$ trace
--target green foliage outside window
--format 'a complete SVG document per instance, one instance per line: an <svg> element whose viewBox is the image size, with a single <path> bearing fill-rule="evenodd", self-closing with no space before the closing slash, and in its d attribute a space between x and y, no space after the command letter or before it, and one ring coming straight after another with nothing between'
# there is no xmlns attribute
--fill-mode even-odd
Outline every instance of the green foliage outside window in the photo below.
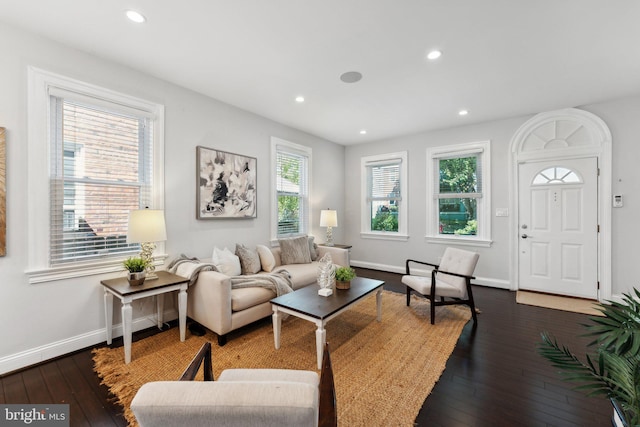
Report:
<svg viewBox="0 0 640 427"><path fill-rule="evenodd" d="M457 158L439 160L439 195L453 194L460 195L478 193L477 171L478 161L476 156ZM454 197L449 199L440 199L439 207L440 234L477 235L477 199L470 197Z"/></svg>
<svg viewBox="0 0 640 427"><path fill-rule="evenodd" d="M398 210L397 206L391 205L387 205L380 208L376 214L374 218L372 218L371 229L373 231L389 231L398 232Z"/></svg>

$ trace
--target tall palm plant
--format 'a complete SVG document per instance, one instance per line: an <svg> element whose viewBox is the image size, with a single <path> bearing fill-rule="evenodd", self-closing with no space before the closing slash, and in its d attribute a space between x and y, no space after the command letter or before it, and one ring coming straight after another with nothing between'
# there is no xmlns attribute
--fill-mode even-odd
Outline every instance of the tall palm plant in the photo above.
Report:
<svg viewBox="0 0 640 427"><path fill-rule="evenodd" d="M595 353L586 354L586 363L577 358L567 347L558 345L557 340L546 331L542 333L542 341L537 348L540 354L551 362L553 366L560 369L560 374L566 381L577 383L574 389L583 391L589 396L606 396L616 402L622 413L622 417L628 426L640 426L640 292L634 288L635 298L628 294L623 294L622 303L612 302L608 305L599 305L598 309L602 312L603 317L591 316L592 325L583 324L588 331L583 335L596 338L588 345L595 348Z"/></svg>

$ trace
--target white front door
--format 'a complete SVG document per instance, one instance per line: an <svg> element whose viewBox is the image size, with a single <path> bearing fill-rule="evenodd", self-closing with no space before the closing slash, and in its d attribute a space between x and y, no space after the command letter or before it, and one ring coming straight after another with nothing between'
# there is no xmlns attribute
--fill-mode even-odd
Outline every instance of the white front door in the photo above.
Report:
<svg viewBox="0 0 640 427"><path fill-rule="evenodd" d="M597 158L528 162L519 165L519 289L595 299L598 297L598 255L597 251L598 227Z"/></svg>

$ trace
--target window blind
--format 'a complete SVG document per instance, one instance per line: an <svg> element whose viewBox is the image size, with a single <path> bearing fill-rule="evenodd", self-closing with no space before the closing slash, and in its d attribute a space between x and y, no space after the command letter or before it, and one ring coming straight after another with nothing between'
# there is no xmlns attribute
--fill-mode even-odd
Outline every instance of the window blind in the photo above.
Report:
<svg viewBox="0 0 640 427"><path fill-rule="evenodd" d="M138 251L138 245L127 245L126 240L129 211L150 205L152 174L152 118L147 114L134 114L136 110L124 111L121 107L109 109L103 99L93 105L85 100L70 99L60 96L50 95L51 117L51 150L50 265L86 261Z"/></svg>
<svg viewBox="0 0 640 427"><path fill-rule="evenodd" d="M400 162L380 162L373 165L367 164L369 183L368 187L369 191L368 201L391 200L401 200Z"/></svg>

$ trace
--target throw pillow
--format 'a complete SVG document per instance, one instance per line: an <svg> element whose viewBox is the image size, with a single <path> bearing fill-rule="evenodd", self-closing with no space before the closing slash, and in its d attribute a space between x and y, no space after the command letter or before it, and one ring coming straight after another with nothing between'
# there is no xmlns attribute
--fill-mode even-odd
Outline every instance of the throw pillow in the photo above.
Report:
<svg viewBox="0 0 640 427"><path fill-rule="evenodd" d="M279 242L281 250L281 261L283 265L292 264L302 264L311 262L311 258L308 239L306 235L294 238L280 239Z"/></svg>
<svg viewBox="0 0 640 427"><path fill-rule="evenodd" d="M243 275L250 274L254 274L258 273L261 269L261 264L259 256L257 251L249 249L249 248L241 244L236 244L236 255L240 258L241 270Z"/></svg>
<svg viewBox="0 0 640 427"><path fill-rule="evenodd" d="M237 276L241 274L241 267L239 258L226 248L223 250L219 249L216 247L213 252L212 263L215 265L219 272L229 276Z"/></svg>
<svg viewBox="0 0 640 427"><path fill-rule="evenodd" d="M319 256L318 252L317 251L317 246L314 241L314 236L308 236L308 240L310 252L311 260L314 261L318 260Z"/></svg>
<svg viewBox="0 0 640 427"><path fill-rule="evenodd" d="M276 262L273 254L270 249L266 246L262 245L257 245L256 247L260 260L261 265L263 271L267 272L271 272L275 267Z"/></svg>

